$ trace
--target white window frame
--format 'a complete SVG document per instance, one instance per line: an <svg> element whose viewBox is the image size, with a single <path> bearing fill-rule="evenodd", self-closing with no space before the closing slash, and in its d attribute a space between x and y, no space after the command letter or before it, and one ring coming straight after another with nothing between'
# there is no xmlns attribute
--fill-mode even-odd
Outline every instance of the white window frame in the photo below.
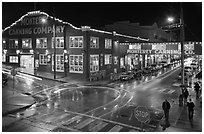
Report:
<svg viewBox="0 0 204 134"><path fill-rule="evenodd" d="M2 53L2 62L6 62L6 54L4 53Z"/></svg>
<svg viewBox="0 0 204 134"><path fill-rule="evenodd" d="M55 48L64 48L64 37L55 37L55 42L56 40L55 44ZM54 48L54 44L53 46L54 41L54 37L52 37L52 48ZM60 44L61 45L57 46L57 39L61 40L60 41ZM63 44L63 45L62 46L62 44Z"/></svg>
<svg viewBox="0 0 204 134"><path fill-rule="evenodd" d="M99 37L90 37L90 48L93 48L98 49L99 47ZM93 44L92 41L94 38L96 40L96 44Z"/></svg>
<svg viewBox="0 0 204 134"><path fill-rule="evenodd" d="M41 48L47 48L47 38L36 38L36 48ZM43 40L43 42L42 47L41 46L40 41L38 44L38 40L41 41L39 40Z"/></svg>
<svg viewBox="0 0 204 134"><path fill-rule="evenodd" d="M105 65L112 64L112 54L106 54L104 55L105 63L104 62Z"/></svg>
<svg viewBox="0 0 204 134"><path fill-rule="evenodd" d="M105 38L105 49L112 49L112 39Z"/></svg>
<svg viewBox="0 0 204 134"><path fill-rule="evenodd" d="M18 56L9 56L9 62L12 63L18 63Z"/></svg>
<svg viewBox="0 0 204 134"><path fill-rule="evenodd" d="M99 70L99 55L90 55L90 68L90 72L98 72ZM97 57L98 61L94 61L93 60L93 64L91 63L92 61L91 59L94 58Z"/></svg>
<svg viewBox="0 0 204 134"><path fill-rule="evenodd" d="M32 38L23 38L22 40L22 48L25 49L32 49ZM28 47L25 47L25 44L24 46L23 41L25 41L26 40L30 40L31 45L30 43Z"/></svg>
<svg viewBox="0 0 204 134"><path fill-rule="evenodd" d="M55 68L57 72L64 72L64 59L64 55L62 54L56 54L55 61L56 62L55 66L56 64ZM54 71L54 55L52 55L52 71ZM57 61L59 56L60 58L60 61L59 62ZM58 65L60 68L63 68L63 69L58 69ZM63 57L63 61L61 58L61 57ZM62 64L60 63L63 62Z"/></svg>
<svg viewBox="0 0 204 134"><path fill-rule="evenodd" d="M18 43L19 45L18 39L14 39L9 39L9 48L11 49L15 49L19 47L19 46ZM13 43L11 48L10 42L14 40L15 45L15 47L13 47L14 45Z"/></svg>
<svg viewBox="0 0 204 134"><path fill-rule="evenodd" d="M83 36L70 36L69 39L69 48L83 48L83 44L84 40L83 42ZM73 38L73 43L71 42L72 40ZM77 41L74 40L77 39ZM79 42L82 41L81 43ZM73 44L73 45L72 46L72 44Z"/></svg>
<svg viewBox="0 0 204 134"><path fill-rule="evenodd" d="M43 54L39 54L39 64L42 65L47 65L47 55Z"/></svg>
<svg viewBox="0 0 204 134"><path fill-rule="evenodd" d="M69 55L69 72L72 73L83 73L83 55ZM78 60L81 59L81 61Z"/></svg>

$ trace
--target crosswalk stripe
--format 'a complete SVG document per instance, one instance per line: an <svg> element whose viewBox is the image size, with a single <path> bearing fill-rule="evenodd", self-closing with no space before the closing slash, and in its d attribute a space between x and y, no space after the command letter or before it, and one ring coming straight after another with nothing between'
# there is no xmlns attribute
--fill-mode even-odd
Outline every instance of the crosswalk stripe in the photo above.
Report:
<svg viewBox="0 0 204 134"><path fill-rule="evenodd" d="M94 119L89 118L87 119L82 122L81 122L75 126L74 127L74 128L79 129L83 128L84 127L90 123L96 120Z"/></svg>
<svg viewBox="0 0 204 134"><path fill-rule="evenodd" d="M74 122L75 121L80 120L78 119L82 118L82 116L76 116L72 118L65 122L63 125L66 126Z"/></svg>
<svg viewBox="0 0 204 134"><path fill-rule="evenodd" d="M117 125L115 125L111 130L110 128L109 132L118 132L124 127Z"/></svg>
<svg viewBox="0 0 204 134"><path fill-rule="evenodd" d="M97 124L97 125L90 129L91 132L97 132L103 128L107 125L108 125L108 123L101 121L101 122Z"/></svg>
<svg viewBox="0 0 204 134"><path fill-rule="evenodd" d="M165 87L164 89L158 90L158 92L163 92L167 89Z"/></svg>
<svg viewBox="0 0 204 134"><path fill-rule="evenodd" d="M171 90L166 93L171 94L174 92L175 92L175 90Z"/></svg>

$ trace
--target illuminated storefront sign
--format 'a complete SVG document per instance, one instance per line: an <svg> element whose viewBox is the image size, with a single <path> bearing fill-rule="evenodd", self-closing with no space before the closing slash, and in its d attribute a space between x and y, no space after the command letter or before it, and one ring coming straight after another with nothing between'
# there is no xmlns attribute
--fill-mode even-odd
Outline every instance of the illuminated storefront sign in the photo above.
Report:
<svg viewBox="0 0 204 134"><path fill-rule="evenodd" d="M180 42L171 42L169 43L120 43L120 45L129 45L129 49L127 51L128 54L172 54L181 54L181 46ZM184 53L187 55L196 54L200 55L202 49L201 44L201 42L185 42L184 47Z"/></svg>
<svg viewBox="0 0 204 134"><path fill-rule="evenodd" d="M53 33L53 29L54 31L53 27L49 26L47 27L38 27L30 28L14 29L9 29L9 35L25 35L36 34L34 35L39 34L46 34ZM56 33L63 33L64 29L65 26L56 26Z"/></svg>

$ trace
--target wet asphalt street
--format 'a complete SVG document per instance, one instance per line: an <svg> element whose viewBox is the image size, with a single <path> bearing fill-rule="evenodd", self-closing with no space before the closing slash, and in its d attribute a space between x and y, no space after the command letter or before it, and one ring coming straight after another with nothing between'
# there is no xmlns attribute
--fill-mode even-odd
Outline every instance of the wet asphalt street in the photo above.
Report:
<svg viewBox="0 0 204 134"><path fill-rule="evenodd" d="M173 101L177 97L180 92L179 87L172 86L179 82L176 78L178 73L179 68L171 69L165 69L151 76L144 76L140 79L123 82L114 82L107 85L95 86L83 86L75 84L69 84L67 83L63 84L46 81L30 81L16 78L16 90L20 89L21 92L29 93L35 98L36 102L33 106L25 110L13 114L13 116L18 115L16 118L20 119L13 124L4 128L3 131L11 132L34 132L41 131L39 132L48 131L72 131L95 132L104 132L111 131L116 132L121 131L125 132L134 131L155 131L158 126L159 122L163 116L163 113L161 109L161 104L167 97L171 104L178 103ZM134 115L134 109L139 106L145 106L148 110L150 114L150 119L146 123L142 123L137 120ZM12 84L9 84L7 89L12 90ZM161 75L165 72L169 72L164 75Z"/></svg>

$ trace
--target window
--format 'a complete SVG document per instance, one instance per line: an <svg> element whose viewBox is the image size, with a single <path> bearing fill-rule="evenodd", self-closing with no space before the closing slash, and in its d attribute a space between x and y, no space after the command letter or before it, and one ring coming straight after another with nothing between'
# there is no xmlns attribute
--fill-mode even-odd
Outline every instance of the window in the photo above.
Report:
<svg viewBox="0 0 204 134"><path fill-rule="evenodd" d="M105 39L105 49L112 49L112 39Z"/></svg>
<svg viewBox="0 0 204 134"><path fill-rule="evenodd" d="M69 58L70 63L69 61L69 68L70 66L69 71L69 72L74 73L83 73L83 56L81 55L70 55Z"/></svg>
<svg viewBox="0 0 204 134"><path fill-rule="evenodd" d="M90 37L90 48L99 48L99 38L97 37Z"/></svg>
<svg viewBox="0 0 204 134"><path fill-rule="evenodd" d="M112 64L112 55L110 54L105 54L105 65L110 64Z"/></svg>
<svg viewBox="0 0 204 134"><path fill-rule="evenodd" d="M56 55L55 59L56 63L56 69L55 67L56 71L61 72L65 71L64 70L64 55ZM52 71L54 71L54 55L52 55Z"/></svg>
<svg viewBox="0 0 204 134"><path fill-rule="evenodd" d="M90 55L90 72L95 72L99 71L99 55Z"/></svg>
<svg viewBox="0 0 204 134"><path fill-rule="evenodd" d="M6 48L6 40L4 39L2 39L2 48Z"/></svg>
<svg viewBox="0 0 204 134"><path fill-rule="evenodd" d="M22 39L22 48L32 48L32 41L29 37L29 39Z"/></svg>
<svg viewBox="0 0 204 134"><path fill-rule="evenodd" d="M71 36L69 39L69 47L72 48L83 48L83 36Z"/></svg>
<svg viewBox="0 0 204 134"><path fill-rule="evenodd" d="M2 62L6 62L6 54L2 53Z"/></svg>
<svg viewBox="0 0 204 134"><path fill-rule="evenodd" d="M56 39L55 44L56 48L64 48L64 37L55 37L55 41ZM54 38L52 38L52 48L54 48L53 44L54 42Z"/></svg>
<svg viewBox="0 0 204 134"><path fill-rule="evenodd" d="M18 40L16 39L9 39L9 48L18 48Z"/></svg>
<svg viewBox="0 0 204 134"><path fill-rule="evenodd" d="M39 54L39 64L42 65L47 65L47 56L43 54Z"/></svg>
<svg viewBox="0 0 204 134"><path fill-rule="evenodd" d="M18 63L18 56L10 56L10 60L9 58L10 63Z"/></svg>
<svg viewBox="0 0 204 134"><path fill-rule="evenodd" d="M36 48L47 48L47 38L37 38L36 41Z"/></svg>

